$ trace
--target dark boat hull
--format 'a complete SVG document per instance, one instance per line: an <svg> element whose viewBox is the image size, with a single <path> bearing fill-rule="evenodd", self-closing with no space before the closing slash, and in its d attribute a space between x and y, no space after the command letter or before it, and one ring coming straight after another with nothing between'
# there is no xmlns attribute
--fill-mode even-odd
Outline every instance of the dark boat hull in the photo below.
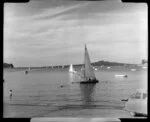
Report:
<svg viewBox="0 0 150 122"><path fill-rule="evenodd" d="M28 71L23 72L26 74L28 74Z"/></svg>
<svg viewBox="0 0 150 122"><path fill-rule="evenodd" d="M89 80L87 81L81 81L80 84L95 84L99 82L98 80L90 80L92 81Z"/></svg>
<svg viewBox="0 0 150 122"><path fill-rule="evenodd" d="M134 116L135 117L147 117L147 114L141 113L136 113L135 111Z"/></svg>

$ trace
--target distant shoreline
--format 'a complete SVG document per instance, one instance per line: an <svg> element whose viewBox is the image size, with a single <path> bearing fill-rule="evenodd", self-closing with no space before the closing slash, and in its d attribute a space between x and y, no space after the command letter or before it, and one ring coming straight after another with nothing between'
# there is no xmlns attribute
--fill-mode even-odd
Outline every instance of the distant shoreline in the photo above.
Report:
<svg viewBox="0 0 150 122"><path fill-rule="evenodd" d="M135 64L123 63L114 62L104 61L96 61L98 62L91 63L94 67L105 66L111 66L109 67L116 66L122 66L126 67L139 66L139 64ZM57 65L53 66L31 66L29 67L31 68L38 69L41 68L39 69L48 68L56 69L61 68L69 68L70 65ZM26 66L17 67L13 66L14 67L7 67L3 66L3 68L7 68L5 69L9 68L18 69L25 69L30 68ZM79 67L83 66L83 64L73 64L74 67ZM5 62L4 64L6 64Z"/></svg>
<svg viewBox="0 0 150 122"><path fill-rule="evenodd" d="M111 68L131 68L142 67L144 66L136 65L132 65L128 66L102 66L104 67L98 66L93 66L96 68L100 68L107 69L108 67ZM54 68L50 67L30 67L30 70L34 69L37 70L43 70L41 69L46 70L51 70L64 69L68 69L69 67L70 66L66 67L52 67ZM17 71L24 70L29 70L29 67L15 67L11 68L2 68L5 70L19 70ZM75 66L74 64L74 68L76 69L80 69L82 67L80 66Z"/></svg>

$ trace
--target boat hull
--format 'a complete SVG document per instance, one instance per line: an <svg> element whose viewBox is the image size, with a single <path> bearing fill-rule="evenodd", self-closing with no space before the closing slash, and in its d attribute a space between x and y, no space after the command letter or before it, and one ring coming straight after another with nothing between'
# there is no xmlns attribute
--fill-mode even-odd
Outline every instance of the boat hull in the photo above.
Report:
<svg viewBox="0 0 150 122"><path fill-rule="evenodd" d="M134 116L135 117L147 117L147 114L141 113L136 113L135 111Z"/></svg>
<svg viewBox="0 0 150 122"><path fill-rule="evenodd" d="M23 72L26 74L28 74L28 71Z"/></svg>
<svg viewBox="0 0 150 122"><path fill-rule="evenodd" d="M80 84L95 84L99 82L98 80L93 80L89 81L90 80L86 81L81 81Z"/></svg>

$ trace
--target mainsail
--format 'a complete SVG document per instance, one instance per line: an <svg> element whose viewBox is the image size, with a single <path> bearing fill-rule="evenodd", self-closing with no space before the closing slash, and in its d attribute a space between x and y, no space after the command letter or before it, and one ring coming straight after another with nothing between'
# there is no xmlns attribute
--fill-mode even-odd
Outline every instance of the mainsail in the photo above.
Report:
<svg viewBox="0 0 150 122"><path fill-rule="evenodd" d="M84 80L87 80L92 79L90 80L95 79L95 76L93 68L91 64L88 52L86 45L85 43L85 50L84 59L84 63L81 73L82 71L82 73Z"/></svg>

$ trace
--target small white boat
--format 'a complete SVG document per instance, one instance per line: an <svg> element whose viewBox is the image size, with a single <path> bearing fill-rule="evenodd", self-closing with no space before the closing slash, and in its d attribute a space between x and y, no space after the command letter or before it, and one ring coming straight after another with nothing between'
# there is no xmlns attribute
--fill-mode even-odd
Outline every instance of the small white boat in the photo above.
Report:
<svg viewBox="0 0 150 122"><path fill-rule="evenodd" d="M93 70L97 71L99 69L96 68Z"/></svg>
<svg viewBox="0 0 150 122"><path fill-rule="evenodd" d="M115 75L115 77L123 77L127 78L128 76L125 74L117 74L119 75Z"/></svg>
<svg viewBox="0 0 150 122"><path fill-rule="evenodd" d="M96 72L98 69L94 67L93 68Z"/></svg>
<svg viewBox="0 0 150 122"><path fill-rule="evenodd" d="M110 69L112 67L107 67L107 69Z"/></svg>
<svg viewBox="0 0 150 122"><path fill-rule="evenodd" d="M147 66L143 66L142 69L147 69Z"/></svg>
<svg viewBox="0 0 150 122"><path fill-rule="evenodd" d="M133 116L138 116L136 117L140 116L143 117L141 116L146 117L147 117L147 90L139 89L141 90L137 90L137 92L133 94L128 98L126 103L125 106L125 110L131 112L129 113Z"/></svg>
<svg viewBox="0 0 150 122"><path fill-rule="evenodd" d="M136 71L136 69L131 69L131 71Z"/></svg>

